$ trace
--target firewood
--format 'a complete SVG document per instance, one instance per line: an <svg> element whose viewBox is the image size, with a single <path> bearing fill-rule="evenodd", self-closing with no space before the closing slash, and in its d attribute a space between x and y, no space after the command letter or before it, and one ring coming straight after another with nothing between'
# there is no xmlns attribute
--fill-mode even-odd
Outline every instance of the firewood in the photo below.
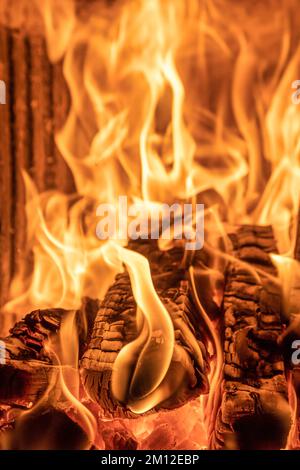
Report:
<svg viewBox="0 0 300 470"><path fill-rule="evenodd" d="M222 398L210 446L216 449L279 449L285 446L291 423L290 410L287 397L287 384L285 379L283 358L277 341L282 331L281 316L281 296L280 287L276 279L276 269L268 255L276 249L271 227L241 227L231 237L235 259L228 268L224 297L224 378Z"/></svg>
<svg viewBox="0 0 300 470"><path fill-rule="evenodd" d="M26 171L41 192L56 188L70 194L74 189L73 178L55 143L55 133L59 131L66 119L69 109L69 96L66 83L62 72L62 63L51 64L48 57L42 23L33 2L21 1L5 1L0 4L0 79L6 83L6 104L0 106L0 138L1 142L0 155L0 248L1 252L0 263L0 308L8 299L11 280L17 275L27 278L32 266L30 257L24 249L26 238L25 191L22 172Z"/></svg>
<svg viewBox="0 0 300 470"><path fill-rule="evenodd" d="M53 365L52 357L46 345L49 340L57 341L57 335L64 319L73 312L62 309L46 309L44 310L37 310L27 315L10 330L10 335L2 340L5 344L5 363L0 366L0 403L29 408L41 396L48 386L53 374L57 374L58 368ZM86 346L98 306L98 302L85 298L79 311L75 311L79 345L79 356L81 357Z"/></svg>
<svg viewBox="0 0 300 470"><path fill-rule="evenodd" d="M152 410L176 408L192 398L208 392L208 381L209 359L207 349L207 341L201 326L201 321L192 299L190 287L186 277L186 268L182 264L183 252L182 248L174 248L168 251L160 251L154 242L141 241L133 243L129 246L147 257L150 263L151 273L155 289L169 313L172 320L175 332L175 346L172 361L163 383L169 389L168 396ZM111 389L111 382L114 363L122 348L137 337L136 314L136 305L131 288L129 275L126 271L117 276L115 281L108 291L97 314L90 343L81 361L81 370L84 386L89 396L103 407L108 416L119 417L133 417L137 415L130 410L130 392L122 403L113 396ZM132 368L134 369L137 358L132 358Z"/></svg>

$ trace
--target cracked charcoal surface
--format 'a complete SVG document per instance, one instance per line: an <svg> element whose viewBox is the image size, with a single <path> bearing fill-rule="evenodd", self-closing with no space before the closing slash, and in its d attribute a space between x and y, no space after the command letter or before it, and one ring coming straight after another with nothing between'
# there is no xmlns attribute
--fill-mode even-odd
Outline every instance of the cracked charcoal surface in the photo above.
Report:
<svg viewBox="0 0 300 470"><path fill-rule="evenodd" d="M287 399L287 385L284 373L284 364L277 340L282 331L281 312L281 297L280 286L275 282L276 270L268 254L277 250L271 227L240 227L231 237L234 253L237 261L230 264L227 275L223 306L224 316L224 377L222 399L216 421L215 430L211 439L211 447L217 449L228 448L251 449L279 449L285 446L290 424L290 411ZM238 261L246 262L260 274L259 280L246 266Z"/></svg>

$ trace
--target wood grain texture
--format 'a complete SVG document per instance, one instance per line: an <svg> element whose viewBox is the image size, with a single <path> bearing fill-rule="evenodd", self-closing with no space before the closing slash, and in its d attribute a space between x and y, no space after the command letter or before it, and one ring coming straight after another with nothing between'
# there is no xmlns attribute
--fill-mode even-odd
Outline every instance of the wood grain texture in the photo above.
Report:
<svg viewBox="0 0 300 470"><path fill-rule="evenodd" d="M279 449L285 446L291 423L291 416L287 396L287 385L284 372L284 361L277 341L282 332L281 315L281 296L280 287L276 279L276 270L268 254L276 249L271 227L244 226L231 236L236 262L231 263L228 270L224 298L224 353L225 359L224 372L223 393L214 433L211 442L211 447L217 449Z"/></svg>

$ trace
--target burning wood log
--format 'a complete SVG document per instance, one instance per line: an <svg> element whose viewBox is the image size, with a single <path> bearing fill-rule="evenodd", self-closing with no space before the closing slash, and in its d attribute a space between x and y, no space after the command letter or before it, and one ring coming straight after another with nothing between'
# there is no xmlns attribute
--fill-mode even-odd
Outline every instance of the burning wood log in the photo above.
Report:
<svg viewBox="0 0 300 470"><path fill-rule="evenodd" d="M281 316L281 297L280 288L276 279L276 270L268 253L275 251L276 247L271 228L246 226L238 229L237 233L231 236L236 261L231 263L228 270L224 299L224 342L225 360L222 402L218 414L215 429L211 442L211 447L217 449L225 448L252 449L279 449L285 446L291 422L290 410L287 397L287 384L285 379L283 359L277 341L282 331Z"/></svg>
<svg viewBox="0 0 300 470"><path fill-rule="evenodd" d="M0 402L12 406L30 407L45 391L53 374L57 373L57 367L54 366L47 344L49 340L57 341L57 335L65 319L71 314L75 315L79 342L79 356L81 356L86 346L86 342L89 336L98 306L98 302L90 299L84 299L81 309L73 312L62 309L53 309L37 310L27 315L10 330L10 335L3 339L5 346L4 364L0 365Z"/></svg>
<svg viewBox="0 0 300 470"><path fill-rule="evenodd" d="M148 258L150 265L153 282L158 295L170 314L175 332L175 346L172 360L167 373L161 385L160 398L154 405L148 407L154 409L170 409L180 406L188 400L208 391L208 382L207 375L209 367L208 362L207 341L202 329L197 310L193 302L189 285L186 279L186 270L182 264L183 249L175 248L166 252L161 251L152 243L140 241L139 245L135 243L135 249ZM138 356L144 344L140 345L138 352L128 359L130 363L127 388L122 402L118 401L112 394L111 385L114 363L124 346L136 340L138 336L136 320L136 305L131 288L129 274L126 272L117 276L115 282L108 291L102 303L96 318L90 343L88 348L84 354L81 363L82 376L85 388L90 397L105 409L108 415L116 417L132 417L136 415L132 412L130 402L139 401L137 397L131 396L130 383L134 374L138 367ZM159 359L155 354L156 348L154 343L160 339L152 337L153 347L149 348L148 354L153 356L153 367L157 367ZM143 387L136 393L141 393L141 398L145 397L151 387L147 382L149 378L145 373Z"/></svg>

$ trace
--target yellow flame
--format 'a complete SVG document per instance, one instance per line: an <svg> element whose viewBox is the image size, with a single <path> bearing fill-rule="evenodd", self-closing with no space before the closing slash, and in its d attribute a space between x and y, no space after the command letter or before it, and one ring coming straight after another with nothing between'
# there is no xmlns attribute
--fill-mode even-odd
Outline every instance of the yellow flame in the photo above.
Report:
<svg viewBox="0 0 300 470"><path fill-rule="evenodd" d="M122 261L126 266L130 276L133 293L140 315L137 316L137 321L140 331L139 337L123 348L118 355L114 365L112 380L112 390L116 398L121 402L128 402L131 410L137 413L145 412L158 404L161 400L160 394L154 394L165 377L170 365L174 348L174 333L172 321L166 309L160 300L153 286L149 264L146 258L139 254L109 242L103 249L105 260L118 268Z"/></svg>

